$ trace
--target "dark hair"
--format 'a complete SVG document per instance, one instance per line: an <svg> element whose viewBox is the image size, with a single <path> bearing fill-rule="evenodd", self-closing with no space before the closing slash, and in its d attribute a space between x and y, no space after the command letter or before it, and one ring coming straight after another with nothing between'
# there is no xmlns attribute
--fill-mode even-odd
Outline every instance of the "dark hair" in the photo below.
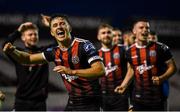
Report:
<svg viewBox="0 0 180 112"><path fill-rule="evenodd" d="M110 25L106 23L103 23L99 25L98 30L98 31L103 28L108 28L112 29L114 28Z"/></svg>
<svg viewBox="0 0 180 112"><path fill-rule="evenodd" d="M157 35L155 31L150 31L149 34L152 35Z"/></svg>
<svg viewBox="0 0 180 112"><path fill-rule="evenodd" d="M68 23L70 26L70 22L67 15L61 14L53 14L50 19L50 25L52 21L52 20L58 17L65 19Z"/></svg>
<svg viewBox="0 0 180 112"><path fill-rule="evenodd" d="M135 19L133 23L133 27L139 22L149 22L147 18L138 18L136 19Z"/></svg>
<svg viewBox="0 0 180 112"><path fill-rule="evenodd" d="M119 28L115 27L114 26L113 31L121 31L122 32Z"/></svg>
<svg viewBox="0 0 180 112"><path fill-rule="evenodd" d="M126 35L131 34L132 34L134 33L130 30L127 30L123 32L123 36L124 35L128 34Z"/></svg>
<svg viewBox="0 0 180 112"><path fill-rule="evenodd" d="M37 26L34 24L30 25L27 25L22 27L21 32L21 33L26 32L24 31L31 29L39 31L37 30L39 30Z"/></svg>

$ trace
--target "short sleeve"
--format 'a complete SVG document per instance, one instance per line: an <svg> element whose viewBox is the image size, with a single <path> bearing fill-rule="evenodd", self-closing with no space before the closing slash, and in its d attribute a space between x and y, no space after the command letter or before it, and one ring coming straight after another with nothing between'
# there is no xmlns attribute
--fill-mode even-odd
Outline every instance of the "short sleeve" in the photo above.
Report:
<svg viewBox="0 0 180 112"><path fill-rule="evenodd" d="M165 62L172 58L172 53L170 51L169 47L167 45L163 44L161 44L160 47L160 52L162 60Z"/></svg>
<svg viewBox="0 0 180 112"><path fill-rule="evenodd" d="M47 48L43 53L43 57L44 57L46 61L50 62L55 60L55 49L53 48Z"/></svg>
<svg viewBox="0 0 180 112"><path fill-rule="evenodd" d="M98 60L102 60L101 59L98 54L97 50L93 44L89 41L84 41L86 42L83 42L82 48L82 52L83 54L86 58L89 64L93 64L91 63Z"/></svg>

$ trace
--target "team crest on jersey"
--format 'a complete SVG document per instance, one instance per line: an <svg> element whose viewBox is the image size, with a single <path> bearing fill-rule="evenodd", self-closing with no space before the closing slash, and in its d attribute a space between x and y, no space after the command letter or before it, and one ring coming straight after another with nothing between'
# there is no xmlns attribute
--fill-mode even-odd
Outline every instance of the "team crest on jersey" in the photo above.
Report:
<svg viewBox="0 0 180 112"><path fill-rule="evenodd" d="M155 50L151 50L149 53L150 56L156 56L156 51Z"/></svg>
<svg viewBox="0 0 180 112"><path fill-rule="evenodd" d="M114 53L113 56L114 59L118 59L120 56L120 54L118 53Z"/></svg>
<svg viewBox="0 0 180 112"><path fill-rule="evenodd" d="M73 58L72 56L72 63L74 64L78 64L79 62L79 57L78 56L74 56Z"/></svg>

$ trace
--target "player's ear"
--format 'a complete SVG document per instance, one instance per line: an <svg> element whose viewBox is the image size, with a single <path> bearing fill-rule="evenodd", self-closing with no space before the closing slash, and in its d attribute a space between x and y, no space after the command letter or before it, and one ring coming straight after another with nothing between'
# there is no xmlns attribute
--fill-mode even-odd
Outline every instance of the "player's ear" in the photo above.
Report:
<svg viewBox="0 0 180 112"><path fill-rule="evenodd" d="M24 43L25 40L25 37L23 33L22 32L21 39Z"/></svg>
<svg viewBox="0 0 180 112"><path fill-rule="evenodd" d="M100 41L100 37L98 35L97 39Z"/></svg>
<svg viewBox="0 0 180 112"><path fill-rule="evenodd" d="M97 38L100 42L100 37L98 33L97 36Z"/></svg>
<svg viewBox="0 0 180 112"><path fill-rule="evenodd" d="M136 34L136 31L134 27L132 30L133 34Z"/></svg>
<svg viewBox="0 0 180 112"><path fill-rule="evenodd" d="M50 30L51 35L54 36L55 36L53 32Z"/></svg>
<svg viewBox="0 0 180 112"><path fill-rule="evenodd" d="M70 32L72 31L72 29L71 25L67 22L67 26Z"/></svg>

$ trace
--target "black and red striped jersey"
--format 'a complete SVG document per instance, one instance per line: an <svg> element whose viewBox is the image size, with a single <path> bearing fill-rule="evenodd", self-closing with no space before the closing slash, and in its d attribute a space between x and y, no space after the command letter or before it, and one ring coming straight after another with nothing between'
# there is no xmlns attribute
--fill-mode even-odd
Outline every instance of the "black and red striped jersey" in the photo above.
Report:
<svg viewBox="0 0 180 112"><path fill-rule="evenodd" d="M101 59L98 55L98 53L96 49L92 43L90 41L78 38L73 38L72 41L71 46L67 49L63 49L58 46L59 47L52 48L44 52L45 59L48 61L54 61L57 66L60 65L68 67L72 69L83 69L90 68L90 65L94 62ZM66 74L61 74L62 77L67 90L68 90L70 96L79 96L98 95L99 93L99 91L100 87L98 83L98 78L92 79L83 78L83 77L74 76Z"/></svg>
<svg viewBox="0 0 180 112"><path fill-rule="evenodd" d="M100 80L101 87L102 93L111 94L115 93L114 92L115 87L121 84L125 76L125 75L127 68L127 62L125 58L125 50L124 46L120 45L115 45L110 49L106 49L102 47L99 51L99 55L102 59L105 66L105 70L106 72L105 76L101 77Z"/></svg>
<svg viewBox="0 0 180 112"><path fill-rule="evenodd" d="M159 76L161 75L165 72L167 68L166 61L172 58L172 55L169 49L169 47L164 44L157 42L152 42L150 43L149 43L145 46L138 46L138 44L136 43L131 46L128 50L126 56L128 61L131 65L133 67L135 78L135 85L134 89L133 98L138 101L149 102L157 102L161 101L162 95L162 86L159 86L153 85L152 78L152 76Z"/></svg>

